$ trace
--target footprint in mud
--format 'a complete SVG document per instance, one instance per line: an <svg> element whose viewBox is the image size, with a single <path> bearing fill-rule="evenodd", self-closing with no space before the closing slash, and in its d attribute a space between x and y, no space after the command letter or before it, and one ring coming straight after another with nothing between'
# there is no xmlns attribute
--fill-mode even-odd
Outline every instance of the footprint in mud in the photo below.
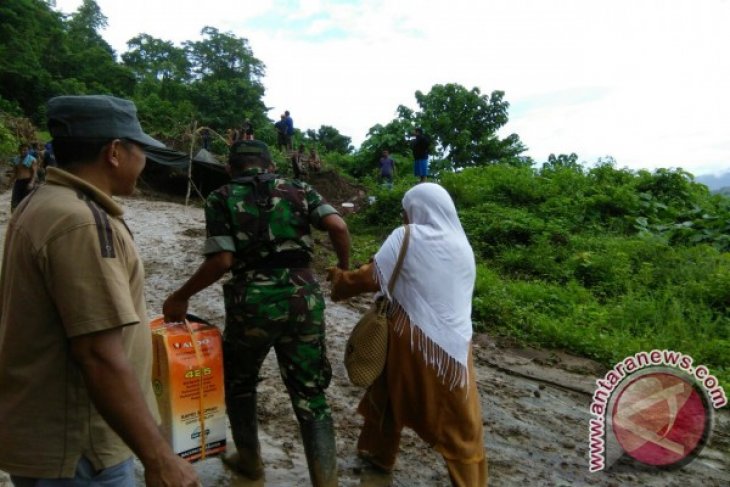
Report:
<svg viewBox="0 0 730 487"><path fill-rule="evenodd" d="M206 232L205 228L188 228L180 232L180 234L186 236L186 237L195 238L205 237L206 233Z"/></svg>

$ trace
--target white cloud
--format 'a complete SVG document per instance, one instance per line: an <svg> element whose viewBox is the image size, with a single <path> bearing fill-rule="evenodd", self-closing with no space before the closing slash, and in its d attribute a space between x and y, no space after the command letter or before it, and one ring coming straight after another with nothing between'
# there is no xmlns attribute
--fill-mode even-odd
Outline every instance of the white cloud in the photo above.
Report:
<svg viewBox="0 0 730 487"><path fill-rule="evenodd" d="M428 91L434 83L457 82L469 88L476 86L485 94L502 89L515 109L504 131L518 133L536 160L544 161L549 153L576 152L586 162L610 154L623 166L648 168L681 166L697 174L730 170L730 152L726 130L730 123L730 96L725 86L730 78L730 60L725 51L730 42L730 3L723 0L576 0L400 1L368 0L341 2L332 0L272 1L245 2L217 0L204 2L182 1L96 0L110 22L104 36L119 52L125 50L125 41L140 32L176 42L197 39L204 24L248 38L255 55L267 65L265 102L274 108L271 117L288 108L300 128L317 128L323 124L331 125L360 143L371 125L390 122L399 103L415 107L414 91ZM69 12L81 0L58 0L59 8Z"/></svg>

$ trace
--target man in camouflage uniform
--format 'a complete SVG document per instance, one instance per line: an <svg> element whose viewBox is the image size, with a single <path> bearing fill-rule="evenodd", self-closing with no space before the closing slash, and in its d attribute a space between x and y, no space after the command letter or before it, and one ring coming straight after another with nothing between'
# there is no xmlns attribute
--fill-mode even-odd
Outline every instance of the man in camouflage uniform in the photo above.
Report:
<svg viewBox="0 0 730 487"><path fill-rule="evenodd" d="M331 369L325 353L324 300L310 266L313 250L310 225L328 232L338 258L338 267L348 269L350 239L346 224L333 207L306 183L275 175L267 146L261 141L239 141L231 147L229 159L231 182L210 194L205 207L207 235L204 250L206 259L191 278L164 302L163 311L167 321L179 321L185 318L189 297L215 282L231 269L233 276L224 286L226 325L224 333L224 356L226 404L238 455L227 456L226 462L253 480L263 477L256 421L256 384L260 368L271 347L275 348L281 375L287 388L299 422L313 486L337 485L335 441L331 413L324 394L331 377Z"/></svg>

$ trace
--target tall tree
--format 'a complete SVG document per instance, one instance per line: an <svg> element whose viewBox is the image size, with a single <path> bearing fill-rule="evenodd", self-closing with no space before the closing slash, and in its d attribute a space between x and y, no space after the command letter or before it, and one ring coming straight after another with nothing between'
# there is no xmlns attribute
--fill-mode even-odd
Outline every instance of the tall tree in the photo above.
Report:
<svg viewBox="0 0 730 487"><path fill-rule="evenodd" d="M509 103L504 100L504 91L493 91L490 96L482 95L477 87L468 90L459 84L452 83L444 85L434 85L428 93L418 91L414 94L420 110L416 111L403 105L397 107L397 117L385 126L379 124L371 128L357 155L362 164L371 164L383 148L395 153L410 155L410 149L406 137L419 125L431 139L435 150L433 168L437 171L445 169L451 170L500 162L522 165L528 163L517 155L526 150L516 133L501 139L497 133L507 122Z"/></svg>
<svg viewBox="0 0 730 487"><path fill-rule="evenodd" d="M63 47L64 33L62 20L60 15L52 11L46 3L35 0L5 0L0 3L0 69L0 98L7 100L2 104L8 108L15 106L28 116L37 115L52 91L50 84L58 75L53 71Z"/></svg>
<svg viewBox="0 0 730 487"><path fill-rule="evenodd" d="M162 40L146 34L141 34L127 41L128 51L121 55L126 67L130 69L137 81L134 97L142 122L147 130L165 139L176 138L195 115L196 111L190 99L192 77L190 61L184 48L175 46L172 42Z"/></svg>
<svg viewBox="0 0 730 487"><path fill-rule="evenodd" d="M69 27L72 32L78 33L87 38L91 42L108 45L101 37L98 33L98 31L108 26L108 19L102 12L97 3L93 0L83 0L81 4L73 15L68 23ZM108 51L112 52L110 46Z"/></svg>
<svg viewBox="0 0 730 487"><path fill-rule="evenodd" d="M412 128L411 122L400 117L393 120L386 125L378 124L370 128L368 132L367 137L360 147L356 154L357 164L351 172L353 176L360 177L371 172L377 165L381 154L383 150L388 150L392 153L405 155L410 153L409 145L407 137Z"/></svg>
<svg viewBox="0 0 730 487"><path fill-rule="evenodd" d="M254 56L247 39L238 37L230 33L221 33L218 29L207 26L202 29L203 40L185 43L195 80L193 84L193 99L203 124L221 128L239 126L248 117L256 127L268 122L266 116L266 108L263 102L264 88L261 82L265 68L264 64Z"/></svg>
<svg viewBox="0 0 730 487"><path fill-rule="evenodd" d="M526 149L516 134L512 134L501 140L496 133L507 123L509 102L504 101L504 91L493 91L490 96L482 95L479 89L475 87L469 90L459 84L452 83L443 85L434 85L428 93L418 91L414 94L421 111L410 116L402 106L399 110L401 117L423 127L455 168L484 165L517 156Z"/></svg>
<svg viewBox="0 0 730 487"><path fill-rule="evenodd" d="M334 127L326 125L322 125L317 131L310 129L306 130L305 135L306 139L316 143L328 152L337 152L343 154L349 154L353 149L351 142L351 138L343 135Z"/></svg>
<svg viewBox="0 0 730 487"><path fill-rule="evenodd" d="M94 0L84 0L76 12L72 14L66 24L68 35L68 53L64 60L65 64L65 76L76 79L84 86L87 93L105 93L117 95L130 95L134 87L134 78L130 70L116 62L114 50L102 37L98 32L107 26L107 20Z"/></svg>
<svg viewBox="0 0 730 487"><path fill-rule="evenodd" d="M172 42L162 40L146 34L141 34L127 41L128 51L121 55L125 65L131 69L137 79L141 81L146 80L159 82L163 84L167 82L184 83L188 82L192 79L191 64L187 57L185 49L175 46Z"/></svg>

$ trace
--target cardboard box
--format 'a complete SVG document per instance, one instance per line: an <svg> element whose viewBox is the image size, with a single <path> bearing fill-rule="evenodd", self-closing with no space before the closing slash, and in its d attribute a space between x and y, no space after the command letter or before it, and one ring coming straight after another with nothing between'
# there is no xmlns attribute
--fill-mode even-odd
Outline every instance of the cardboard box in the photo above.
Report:
<svg viewBox="0 0 730 487"><path fill-rule="evenodd" d="M166 324L161 316L151 320L154 357L152 379L162 422L162 428L175 453L191 462L224 452L226 448L226 414L224 394L222 342L220 331L215 327L200 320L183 323Z"/></svg>

